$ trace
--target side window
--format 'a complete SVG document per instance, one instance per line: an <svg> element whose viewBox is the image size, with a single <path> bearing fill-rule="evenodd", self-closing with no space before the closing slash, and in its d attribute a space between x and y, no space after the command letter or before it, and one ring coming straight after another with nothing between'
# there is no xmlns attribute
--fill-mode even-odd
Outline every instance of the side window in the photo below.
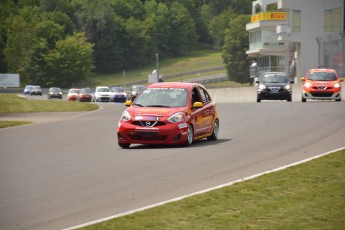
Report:
<svg viewBox="0 0 345 230"><path fill-rule="evenodd" d="M200 88L200 93L202 98L203 104L206 104L210 102L211 100L210 96L209 95L206 91L206 90L200 87L199 90Z"/></svg>
<svg viewBox="0 0 345 230"><path fill-rule="evenodd" d="M193 88L192 95L192 105L196 102L201 102L201 101L197 88Z"/></svg>

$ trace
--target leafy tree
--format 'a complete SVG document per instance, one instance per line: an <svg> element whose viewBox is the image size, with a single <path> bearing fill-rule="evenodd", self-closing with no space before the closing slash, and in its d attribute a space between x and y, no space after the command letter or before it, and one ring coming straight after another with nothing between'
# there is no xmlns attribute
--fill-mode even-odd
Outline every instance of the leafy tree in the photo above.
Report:
<svg viewBox="0 0 345 230"><path fill-rule="evenodd" d="M248 37L248 33L245 28L245 26L250 20L250 16L246 15L241 15L232 20L229 26L225 33L225 40L223 50L223 60L225 64L230 80L242 83L250 82L249 72L249 68L250 62L246 54L246 50L248 49L249 44Z"/></svg>
<svg viewBox="0 0 345 230"><path fill-rule="evenodd" d="M92 54L93 48L93 44L87 42L83 33L77 33L71 36L67 36L65 40L59 40L56 44L56 48L49 51L47 55L45 55L44 60L46 64L46 72L45 77L49 79L47 79L47 86L51 86L58 85L61 87L69 87L75 83L82 81L88 73L92 70L93 66L93 59Z"/></svg>
<svg viewBox="0 0 345 230"><path fill-rule="evenodd" d="M214 48L218 51L223 44L224 40L225 31L229 24L232 19L232 18L236 17L236 15L230 7L228 9L224 11L220 14L212 18L208 26L209 30L209 34L210 33L214 43Z"/></svg>
<svg viewBox="0 0 345 230"><path fill-rule="evenodd" d="M171 56L177 56L184 55L193 50L196 41L195 24L190 15L188 11L184 6L177 2L171 4L170 12L171 22L171 29L173 32L170 38L169 43L171 50Z"/></svg>
<svg viewBox="0 0 345 230"><path fill-rule="evenodd" d="M78 10L75 15L78 22L79 31L84 31L89 42L95 44L93 53L95 62L96 71L101 72L108 72L121 69L125 58L124 56L126 52L126 40L124 20L125 20L113 12L113 6L110 1L96 0L75 2L76 6Z"/></svg>
<svg viewBox="0 0 345 230"><path fill-rule="evenodd" d="M127 45L127 53L128 51L126 58L129 63L130 66L135 67L139 66L148 62L148 42L150 38L150 36L148 35L145 23L141 22L141 21L134 18L135 17L131 17L126 21L125 26L126 32L128 37L126 47Z"/></svg>
<svg viewBox="0 0 345 230"><path fill-rule="evenodd" d="M7 29L7 39L6 48L4 49L4 53L6 57L6 62L8 66L8 71L11 72L20 73L27 60L31 57L29 56L32 45L36 42L35 32L33 32L35 27L33 23L29 23L25 21L23 17L16 15L11 20Z"/></svg>
<svg viewBox="0 0 345 230"><path fill-rule="evenodd" d="M147 27L147 32L150 36L149 45L149 53L154 54L158 53L161 57L168 56L170 52L170 47L168 43L172 32L170 24L169 11L168 7L162 3L157 3L153 0L154 1L147 1L145 4L146 15L145 24ZM155 57L153 54L151 58Z"/></svg>

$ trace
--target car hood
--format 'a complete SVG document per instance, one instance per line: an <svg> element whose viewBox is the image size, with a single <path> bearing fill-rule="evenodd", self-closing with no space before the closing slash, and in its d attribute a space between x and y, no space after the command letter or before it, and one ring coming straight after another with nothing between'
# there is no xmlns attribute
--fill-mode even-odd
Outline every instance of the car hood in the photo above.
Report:
<svg viewBox="0 0 345 230"><path fill-rule="evenodd" d="M110 95L113 93L109 92L97 92L94 94L99 95Z"/></svg>
<svg viewBox="0 0 345 230"><path fill-rule="evenodd" d="M315 81L307 80L307 82L310 82L313 86L317 87L318 86L330 86L340 81L336 80L337 81Z"/></svg>
<svg viewBox="0 0 345 230"><path fill-rule="evenodd" d="M279 87L277 86L281 87L283 87L289 84L287 83L260 83L266 86L267 87Z"/></svg>
<svg viewBox="0 0 345 230"><path fill-rule="evenodd" d="M169 117L174 114L178 112L185 112L185 109L180 107L181 108L170 108L152 107L145 107L131 106L126 110L133 116L148 116L165 117Z"/></svg>

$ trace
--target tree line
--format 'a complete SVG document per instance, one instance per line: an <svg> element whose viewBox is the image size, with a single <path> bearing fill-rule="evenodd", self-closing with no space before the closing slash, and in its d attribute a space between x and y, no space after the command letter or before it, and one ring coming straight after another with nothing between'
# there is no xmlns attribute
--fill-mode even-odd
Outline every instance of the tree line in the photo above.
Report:
<svg viewBox="0 0 345 230"><path fill-rule="evenodd" d="M2 0L0 4L0 73L20 73L22 82L49 86L58 85L62 87L68 87L83 80L92 71L100 73L109 73L142 66L154 62L156 52L162 57L177 57L187 55L201 44L211 45L215 49L223 51L223 59L231 80L242 82L249 82L248 67L250 63L244 52L248 49L248 35L245 29L245 24L249 22L252 0Z"/></svg>

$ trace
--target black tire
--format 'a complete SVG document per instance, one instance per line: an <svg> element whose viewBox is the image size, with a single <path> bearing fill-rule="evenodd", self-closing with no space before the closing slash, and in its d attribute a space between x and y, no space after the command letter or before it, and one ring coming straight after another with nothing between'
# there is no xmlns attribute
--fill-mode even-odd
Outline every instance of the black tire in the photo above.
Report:
<svg viewBox="0 0 345 230"><path fill-rule="evenodd" d="M184 144L185 146L189 146L193 143L194 139L194 131L192 126L191 123L188 127L187 136L186 142Z"/></svg>
<svg viewBox="0 0 345 230"><path fill-rule="evenodd" d="M260 95L257 95L257 102L261 102L261 98Z"/></svg>
<svg viewBox="0 0 345 230"><path fill-rule="evenodd" d="M214 126L213 131L211 136L207 137L207 139L213 141L218 139L219 129L219 121L217 118L214 122Z"/></svg>
<svg viewBox="0 0 345 230"><path fill-rule="evenodd" d="M335 100L336 102L340 102L341 100L341 98Z"/></svg>
<svg viewBox="0 0 345 230"><path fill-rule="evenodd" d="M304 102L306 102L306 100L302 95L302 97L301 101Z"/></svg>
<svg viewBox="0 0 345 230"><path fill-rule="evenodd" d="M288 102L291 102L292 100L292 96L290 95L287 99Z"/></svg>
<svg viewBox="0 0 345 230"><path fill-rule="evenodd" d="M118 142L118 145L122 148L128 149L130 146L130 144L124 143L122 143Z"/></svg>

